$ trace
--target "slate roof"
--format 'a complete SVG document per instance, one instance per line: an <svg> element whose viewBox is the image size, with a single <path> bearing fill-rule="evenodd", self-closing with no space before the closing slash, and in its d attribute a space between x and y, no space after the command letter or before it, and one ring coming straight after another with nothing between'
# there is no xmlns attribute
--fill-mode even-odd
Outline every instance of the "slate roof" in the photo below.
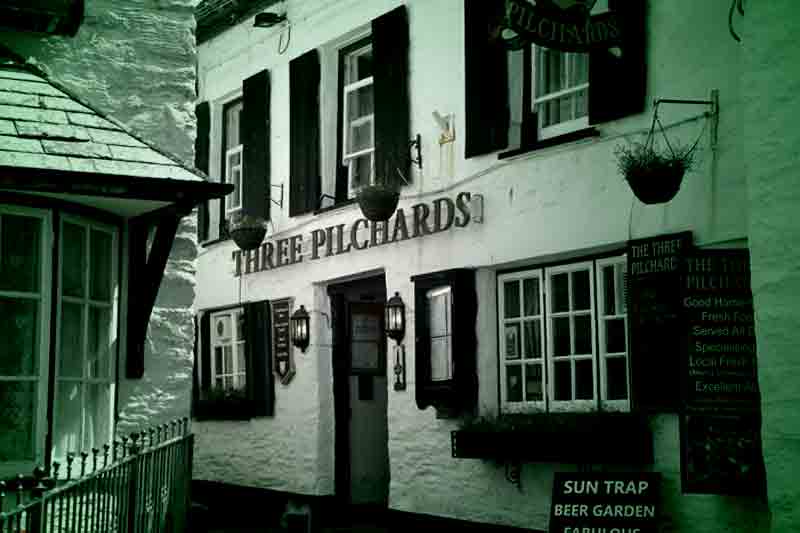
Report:
<svg viewBox="0 0 800 533"><path fill-rule="evenodd" d="M204 181L203 173L184 164L178 158L139 138L114 119L96 110L47 77L36 68L0 54L0 167L9 167L79 172L110 176L158 178L186 181Z"/></svg>

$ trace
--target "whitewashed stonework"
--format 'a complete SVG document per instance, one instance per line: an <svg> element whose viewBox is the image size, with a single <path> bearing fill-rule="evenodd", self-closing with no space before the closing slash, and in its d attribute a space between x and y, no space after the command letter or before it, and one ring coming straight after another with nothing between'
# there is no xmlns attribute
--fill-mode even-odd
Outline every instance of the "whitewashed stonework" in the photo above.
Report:
<svg viewBox="0 0 800 533"><path fill-rule="evenodd" d="M407 6L410 32L411 131L422 135L423 170L414 169L413 183L402 191L400 208L465 191L484 195L485 223L379 247L236 277L232 257L236 246L229 240L202 247L198 257L196 310L290 296L311 311L311 342L307 352L294 351L297 374L288 386L276 385L275 416L240 422L197 422L194 478L309 495L331 495L334 490L334 435L329 284L364 273L384 272L387 294L399 291L407 305L407 391L397 393L387 381L391 509L543 530L547 528L554 470L575 470L575 465L524 464L520 491L505 480L503 467L487 461L451 458L450 433L459 422L436 418L434 409L419 410L415 403L413 275L460 267L477 268L479 412L490 415L498 413L496 271L539 258L593 250L632 239L690 230L697 247L751 248L762 392L765 404L764 441L771 509L751 499L681 494L678 416L661 414L652 418L655 453L654 470L663 474L662 532L768 532L771 513L774 531L792 531L800 521L796 514L797 488L791 477L798 458L793 389L779 384L797 372L797 365L783 362L797 344L792 265L797 264L795 216L797 155L791 147L798 145L793 113L774 113L781 94L787 103L798 90L796 77L787 82L783 76L797 60L791 41L797 26L789 1L747 7L743 44L736 43L727 31L729 0L649 2L647 64L648 107L645 113L598 126L601 136L501 160L494 155L465 159L463 0L352 1L288 0L286 6L293 33L287 51L279 53L280 28L257 29L249 19L198 46L199 101L212 103L211 176L219 176L220 107L240 91L242 79L269 68L271 81L271 183L284 185L284 208L273 207L268 239L276 239L340 224L352 224L361 215L356 204L316 215L288 216L289 160L289 61L363 25L400 4ZM715 151L707 128L700 142L696 169L688 174L677 197L666 205L646 206L635 200L616 168L613 147L628 140L642 141L650 125L654 97L708 99L712 89L719 90L720 114ZM671 138L690 145L703 129L703 108L676 106L659 111ZM441 144L433 112L455 115L455 143Z"/></svg>
<svg viewBox="0 0 800 533"><path fill-rule="evenodd" d="M0 41L103 112L119 120L143 138L190 163L192 159L195 122L193 108L195 77L194 0L146 1L86 0L84 21L75 38L0 32ZM121 361L117 431L124 433L189 415L192 375L194 276L196 254L196 228L193 216L184 219L178 231L150 322L145 357L145 376L139 380L124 380L125 361Z"/></svg>

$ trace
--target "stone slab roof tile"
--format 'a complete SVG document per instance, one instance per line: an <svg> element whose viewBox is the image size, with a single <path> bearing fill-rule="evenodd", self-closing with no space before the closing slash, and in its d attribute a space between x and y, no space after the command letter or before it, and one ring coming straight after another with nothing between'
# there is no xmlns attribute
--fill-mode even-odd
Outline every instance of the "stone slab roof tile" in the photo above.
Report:
<svg viewBox="0 0 800 533"><path fill-rule="evenodd" d="M34 95L0 90L0 104L14 105L30 107L39 107L39 99L38 95Z"/></svg>
<svg viewBox="0 0 800 533"><path fill-rule="evenodd" d="M172 161L148 148L116 146L109 146L113 158L119 160L134 161L170 165Z"/></svg>
<svg viewBox="0 0 800 533"><path fill-rule="evenodd" d="M11 105L0 104L0 119L9 119L25 121L41 122L57 124L68 124L67 115L64 111L48 110L42 110L37 108L33 108Z"/></svg>
<svg viewBox="0 0 800 533"><path fill-rule="evenodd" d="M123 130L121 128L112 122L96 115L81 113L68 113L69 123L77 125L121 131Z"/></svg>
<svg viewBox="0 0 800 533"><path fill-rule="evenodd" d="M147 145L135 138L122 132L100 129L89 128L85 130L91 138L92 141L110 145L121 146L146 147Z"/></svg>
<svg viewBox="0 0 800 533"><path fill-rule="evenodd" d="M38 82L40 82L41 78L29 72L22 70L12 70L0 69L0 79L23 80Z"/></svg>
<svg viewBox="0 0 800 533"><path fill-rule="evenodd" d="M20 121L16 123L16 129L20 137L28 137L44 139L61 140L67 140L85 142L94 140L90 135L90 130L85 128L71 125L62 125ZM2 126L0 126L0 134L2 131Z"/></svg>
<svg viewBox="0 0 800 533"><path fill-rule="evenodd" d="M65 157L45 154L0 151L0 166L8 166L24 168L61 170L66 171L72 171L69 159Z"/></svg>
<svg viewBox="0 0 800 533"><path fill-rule="evenodd" d="M0 135L14 135L18 133L16 129L13 121L9 120L0 120Z"/></svg>
<svg viewBox="0 0 800 533"><path fill-rule="evenodd" d="M42 146L39 140L35 139L22 138L17 136L8 136L0 135L0 151L22 152L35 153L43 153Z"/></svg>
<svg viewBox="0 0 800 533"><path fill-rule="evenodd" d="M48 83L14 79L0 78L0 90L28 94L46 95L63 97L66 96L63 92Z"/></svg>
<svg viewBox="0 0 800 533"><path fill-rule="evenodd" d="M40 101L39 105L44 108L87 113L92 113L91 109L88 108L75 101L68 98L53 97L47 96L40 96Z"/></svg>
<svg viewBox="0 0 800 533"><path fill-rule="evenodd" d="M98 143L48 140L41 140L42 146L47 153L55 155L74 156L97 158L111 158L112 155L108 145Z"/></svg>

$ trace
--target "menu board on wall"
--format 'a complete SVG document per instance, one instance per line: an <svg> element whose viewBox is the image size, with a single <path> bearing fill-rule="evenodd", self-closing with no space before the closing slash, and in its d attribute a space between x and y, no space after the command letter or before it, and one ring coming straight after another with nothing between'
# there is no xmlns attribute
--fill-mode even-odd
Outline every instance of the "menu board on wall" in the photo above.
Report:
<svg viewBox="0 0 800 533"><path fill-rule="evenodd" d="M279 377L282 384L286 385L291 381L295 373L294 363L292 357L292 347L290 335L290 319L292 302L292 298L271 301L272 310L273 338L273 366L275 374Z"/></svg>
<svg viewBox="0 0 800 533"><path fill-rule="evenodd" d="M646 411L677 411L680 406L680 383L681 352L685 349L680 332L684 327L682 306L680 297L685 264L684 259L692 244L690 231L629 241L627 270L628 284L628 308L633 396L635 408Z"/></svg>
<svg viewBox="0 0 800 533"><path fill-rule="evenodd" d="M747 250L698 250L687 256L682 302L687 330L684 368L682 382L685 410L681 420L682 478L684 492L764 495L765 485L760 436L760 404L757 380L757 366L753 303L750 287L749 255Z"/></svg>

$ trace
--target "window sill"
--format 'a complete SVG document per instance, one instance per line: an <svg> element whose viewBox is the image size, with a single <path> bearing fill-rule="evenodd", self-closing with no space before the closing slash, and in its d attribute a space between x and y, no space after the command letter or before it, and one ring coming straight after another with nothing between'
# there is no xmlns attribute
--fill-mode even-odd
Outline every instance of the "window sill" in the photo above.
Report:
<svg viewBox="0 0 800 533"><path fill-rule="evenodd" d="M548 413L525 415L506 415L496 419L479 419L451 433L453 458L510 459L544 462L583 464L653 464L652 437L647 418L638 413L596 413ZM614 438L597 440L599 434L610 435ZM588 447L587 442L594 443Z"/></svg>
<svg viewBox="0 0 800 533"><path fill-rule="evenodd" d="M588 127L561 135L538 141L531 145L521 147L498 154L498 160L507 159L524 154L558 145L565 144L588 138L601 136L599 130L593 127Z"/></svg>
<svg viewBox="0 0 800 533"><path fill-rule="evenodd" d="M205 248L212 246L219 243L225 242L231 240L230 237L220 237L222 238L218 238L201 242L200 244L199 242L200 247Z"/></svg>

